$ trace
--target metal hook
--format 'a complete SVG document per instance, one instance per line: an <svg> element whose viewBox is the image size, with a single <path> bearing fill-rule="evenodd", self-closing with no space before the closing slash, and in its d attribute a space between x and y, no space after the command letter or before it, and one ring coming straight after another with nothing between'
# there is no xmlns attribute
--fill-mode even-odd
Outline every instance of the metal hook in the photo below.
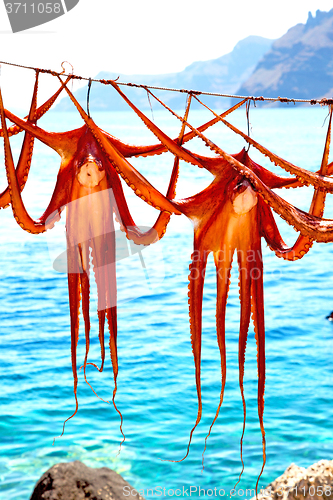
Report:
<svg viewBox="0 0 333 500"><path fill-rule="evenodd" d="M66 63L70 65L72 69L70 74L73 75L74 75L74 69L73 65L69 62L68 61L64 61L61 63L62 71L60 74L61 75L65 73L65 69L64 64ZM71 87L73 93L73 78L71 81Z"/></svg>
<svg viewBox="0 0 333 500"><path fill-rule="evenodd" d="M150 94L149 96L150 93L147 87L145 85L144 87L147 93L147 96L151 110L152 116L152 120L154 123L154 117L153 110L150 98Z"/></svg>
<svg viewBox="0 0 333 500"><path fill-rule="evenodd" d="M331 105L330 103L328 112L327 114L322 125L322 129L323 128L327 120L332 113L333 109L332 104Z"/></svg>
<svg viewBox="0 0 333 500"><path fill-rule="evenodd" d="M87 99L87 112L90 119L90 111L89 106L90 92L91 88L92 80L90 77L88 82Z"/></svg>
<svg viewBox="0 0 333 500"><path fill-rule="evenodd" d="M248 134L247 134L250 138L250 121L249 114L251 101L249 99L246 104L246 114L247 122ZM246 152L248 152L250 148L250 143L248 143L248 148L247 146Z"/></svg>
<svg viewBox="0 0 333 500"><path fill-rule="evenodd" d="M70 65L72 69L71 73L73 76L74 71L74 67L73 66L70 62L66 61L63 61L61 64L62 70L63 70L60 74L60 75L65 73L65 71L64 64L66 63Z"/></svg>

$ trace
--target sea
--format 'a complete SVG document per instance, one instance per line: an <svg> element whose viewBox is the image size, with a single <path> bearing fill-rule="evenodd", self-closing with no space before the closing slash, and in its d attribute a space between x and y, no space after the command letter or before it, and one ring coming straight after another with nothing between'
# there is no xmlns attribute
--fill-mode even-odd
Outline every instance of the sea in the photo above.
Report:
<svg viewBox="0 0 333 500"><path fill-rule="evenodd" d="M92 366L87 366L87 378L100 400L84 381L83 370L78 370L78 412L67 424L61 437L64 422L75 410L71 361L70 323L66 268L54 264L65 248L65 214L54 228L41 235L28 234L17 225L10 207L0 212L0 354L1 358L0 425L0 498L4 500L28 500L39 477L56 463L79 460L91 467L109 467L119 473L144 497L252 497L263 460L262 443L258 417L256 344L251 321L247 346L245 369L246 425L243 447L244 471L235 489L241 470L240 446L243 424L243 411L239 385L238 350L240 311L237 261L233 265L226 317L227 374L224 401L203 455L205 440L219 403L221 386L221 364L216 335L216 276L213 258L209 258L204 287L201 373L203 405L202 419L194 433L188 457L183 460L197 413L197 399L188 315L188 273L193 244L193 227L185 216L172 216L164 238L152 246L134 252L117 225L118 345L119 369L116 403L123 416L123 429L126 439L121 446L120 419L112 405L101 399L111 401L114 384L106 329L107 354L104 372L100 373ZM258 486L263 489L292 463L306 467L321 459L333 459L333 324L325 318L333 309L333 244L316 244L300 261L290 262L277 258L263 240L266 346L266 378L264 419L267 447L267 462ZM277 154L298 166L314 171L320 169L328 122L328 107L286 105L282 108L250 108L249 124L251 136ZM36 140L31 171L22 197L30 216L36 219L45 211L53 192L61 159L55 151ZM130 109L125 112L92 112L92 117L100 128L129 144L154 144L159 142ZM165 194L174 161L170 153L153 157L129 159L130 163L160 191ZM181 161L176 199L195 195L209 185L213 178L209 172ZM38 124L47 131L61 132L83 126L79 114L74 111L66 113L48 112ZM125 184L124 192L135 223L149 229L159 213L137 198ZM227 153L237 153L246 145L243 139L219 123L205 133ZM89 362L100 363L96 292L92 273L90 310L91 324ZM177 137L180 129L178 120L153 103L147 115L171 137ZM282 197L303 210L309 210L313 193L312 187L276 190ZM286 242L292 246L298 236L292 227L276 216L277 223ZM281 175L288 175L251 147L248 153L255 161ZM193 109L188 120L196 127L213 117L206 109ZM248 127L245 109L241 108L229 116L230 121L246 132ZM85 352L84 323L81 315L77 358L79 367L83 364ZM214 155L198 138L187 144L188 149L207 155ZM11 139L15 162L19 156L23 133ZM332 196L328 195L324 217L333 219ZM2 151L0 189L7 186ZM221 113L230 104L222 98L215 110Z"/></svg>

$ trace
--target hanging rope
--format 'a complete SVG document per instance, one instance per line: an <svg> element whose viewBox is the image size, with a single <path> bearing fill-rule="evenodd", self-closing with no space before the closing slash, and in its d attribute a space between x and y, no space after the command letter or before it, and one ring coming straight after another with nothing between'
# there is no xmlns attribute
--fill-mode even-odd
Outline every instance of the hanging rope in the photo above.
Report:
<svg viewBox="0 0 333 500"><path fill-rule="evenodd" d="M246 96L210 92L187 89L181 89L147 85L128 82L116 82L120 85L146 89L163 90L163 91L176 92L197 95L204 95L240 99L246 99L254 101L265 101L287 103L308 103L312 105L318 104L323 105L333 105L333 98L311 99L290 98L280 97ZM27 66L1 61L0 64L2 64L37 71L38 69L41 73L50 74L53 76L71 76L72 79L89 81L89 80L106 85L110 85L120 77L115 80L95 79L72 74L66 74L63 72L57 72L52 70Z"/></svg>
<svg viewBox="0 0 333 500"><path fill-rule="evenodd" d="M89 100L90 98L90 92L91 88L92 80L93 79L89 78L87 94L87 113L90 118Z"/></svg>
<svg viewBox="0 0 333 500"><path fill-rule="evenodd" d="M154 123L154 117L153 110L149 94L148 90L146 87L147 96L151 111L152 116L152 120Z"/></svg>
<svg viewBox="0 0 333 500"><path fill-rule="evenodd" d="M246 114L247 122L248 134L246 134L250 137L251 126L250 121L250 109L251 101L249 100L246 104ZM246 152L247 151L248 152L250 148L250 143L248 143Z"/></svg>

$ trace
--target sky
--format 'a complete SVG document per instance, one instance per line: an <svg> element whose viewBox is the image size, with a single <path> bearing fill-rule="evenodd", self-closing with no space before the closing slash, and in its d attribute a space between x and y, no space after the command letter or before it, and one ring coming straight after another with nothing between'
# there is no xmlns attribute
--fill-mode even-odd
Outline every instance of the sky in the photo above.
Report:
<svg viewBox="0 0 333 500"><path fill-rule="evenodd" d="M46 24L21 32L12 34L4 3L0 4L0 60L29 66L46 68L61 72L61 62L67 60L73 65L75 74L87 77L93 77L102 70L132 74L155 74L181 71L192 62L217 58L231 51L238 41L250 35L257 35L269 38L279 38L291 27L298 23L305 23L310 10L314 16L317 9L327 11L333 8L333 0L305 0L301 1L281 0L277 3L264 0L242 0L226 2L222 0L170 0L166 2L162 0L80 0L78 4L66 14ZM32 71L14 69L1 64L1 88L6 99L5 106L11 110L26 106L30 98L34 76ZM41 97L46 98L57 85L53 77L45 77L40 90Z"/></svg>

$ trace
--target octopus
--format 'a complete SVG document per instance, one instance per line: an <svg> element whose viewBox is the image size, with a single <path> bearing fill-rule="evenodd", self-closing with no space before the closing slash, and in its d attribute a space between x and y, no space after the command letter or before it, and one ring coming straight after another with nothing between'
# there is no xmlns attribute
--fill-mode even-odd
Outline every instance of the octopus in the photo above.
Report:
<svg viewBox="0 0 333 500"><path fill-rule="evenodd" d="M264 313L262 237L277 256L289 260L301 259L311 248L313 241L331 241L332 221L322 220L327 190L332 192L332 179L326 176L332 172L333 165L328 163L331 132L332 108L330 112L330 117L321 166L318 172L314 174L291 164L275 155L212 111L216 117L271 159L276 164L295 175L295 177L283 177L276 175L253 161L245 148L238 154L229 155L186 121L187 126L219 156L214 158L197 155L175 144L126 97L117 84L112 83L118 92L168 150L183 160L208 170L214 177L213 182L204 190L189 198L172 202L180 212L190 219L194 228L194 250L191 257L188 294L191 340L195 366L195 374L198 402L197 420L191 431L186 454L180 461L187 457L193 433L202 418L201 375L202 304L204 281L208 255L213 254L216 271L217 290L216 307L216 329L221 361L221 387L220 400L215 416L205 440L205 445L222 406L226 381L226 360L225 327L226 308L233 257L236 252L239 271L240 303L241 307L238 356L239 368L239 382L243 407L243 429L240 443L242 468L237 485L244 469L243 452L243 440L245 431L246 407L244 392L244 373L245 355L250 319L252 314L257 347L258 383L258 412L263 448L263 465L257 480L256 491L266 462L266 446L264 424L265 360L265 336ZM311 206L308 214L294 207L273 192L274 188L294 188L313 183L315 189ZM276 224L271 208L301 233L292 247L288 247L283 240ZM185 121L157 98L159 102L181 120Z"/></svg>
<svg viewBox="0 0 333 500"><path fill-rule="evenodd" d="M78 383L76 354L79 332L79 309L82 295L82 310L85 327L86 351L83 367L86 382L90 385L86 377L86 369L89 351L90 319L89 305L90 283L90 250L93 264L98 296L99 339L101 351L101 366L91 363L99 372L103 370L105 355L104 328L107 321L110 338L109 343L114 379L113 404L121 419L120 429L122 433L122 416L115 403L117 388L118 365L117 346L117 307L116 303L115 236L113 217L113 212L129 238L138 243L150 244L165 232L165 227L172 213L180 213L169 200L156 190L128 161L123 154L130 157L131 151L126 151L126 146L99 129L91 119L79 129L61 133L46 132L35 124L37 118L45 112L50 100L37 113L36 106L38 73L35 86L28 119L22 120L4 108L0 93L0 111L5 152L5 161L8 185L1 199L3 208L10 201L15 219L22 229L33 234L42 233L54 226L64 208L67 207L66 224L68 282L71 329L71 355L74 383L75 411L64 423L62 435L65 428L65 423L77 413L78 409L77 387ZM51 200L43 215L37 220L32 219L25 208L21 195L30 168L34 137L57 152L62 157L56 184ZM136 226L129 211L121 183L120 177L133 189L136 195L162 213L151 230L144 233ZM15 169L8 135L21 131L26 130L19 161ZM14 127L7 130L6 117L14 123ZM63 81L59 92L67 86Z"/></svg>
<svg viewBox="0 0 333 500"><path fill-rule="evenodd" d="M218 407L205 441L205 445L222 406L226 381L225 317L232 262L235 253L238 261L241 311L239 335L239 382L243 406L243 429L240 443L242 468L238 482L244 469L242 453L246 418L246 403L244 393L244 366L248 332L252 313L257 347L258 387L258 415L262 438L263 462L256 488L267 460L264 421L265 365L265 334L264 313L262 237L277 256L290 260L302 258L310 249L313 241L326 242L333 240L333 221L323 218L326 193L333 192L332 165L328 163L332 113L331 109L324 151L320 169L314 173L294 165L273 153L227 121L226 116L245 103L245 99L220 115L211 110L215 117L197 129L187 121L192 95L189 95L184 117L180 117L149 91L148 92L181 121L181 130L177 139L171 139L130 101L115 82L110 83L156 136L160 143L148 146L134 146L126 144L99 128L77 101L60 77L61 86L58 93L65 89L84 121L82 128L61 133L47 132L36 125L37 120L47 109L54 96L40 108L36 108L38 73L29 115L24 121L4 108L0 93L0 111L4 144L8 187L0 199L3 207L10 201L16 222L27 232L40 233L53 226L66 205L68 277L71 329L71 351L75 401L75 411L65 422L74 416L78 410L77 387L78 383L76 353L79 329L78 320L81 296L85 327L86 353L83 367L86 381L86 367L89 363L102 372L105 358L104 328L107 319L110 338L110 351L114 377L113 404L120 416L122 433L122 416L115 403L118 376L115 247L113 213L115 214L127 236L138 244L149 245L162 238L172 214L183 214L192 221L194 232L194 246L191 258L188 290L190 326L198 403L197 418L191 430L186 454L180 461L185 459L189 453L192 436L202 417L201 374L202 298L208 256L212 252L216 269L217 291L216 322L217 339L221 362L221 389ZM56 151L62 159L54 192L46 211L36 222L26 212L21 195L29 170L34 137ZM230 155L206 137L203 132L219 120L277 165L290 173L293 177L278 176L252 160L245 149L236 154ZM128 161L129 157L158 155L168 150L176 156L166 196L155 189ZM176 200L176 186L179 170L179 159L209 171L213 177L212 183L204 190L188 198ZM90 326L89 307L89 254L91 250L98 293L99 338L101 349L101 367L88 362ZM120 178L144 201L161 212L152 228L144 233L136 226L127 205ZM303 185L314 185L313 199L308 213L297 208L280 197L273 189L301 187ZM282 238L273 216L272 210L301 233L293 246L288 247ZM9 135L25 130L21 156L16 169L12 158ZM197 136L218 156L208 157L196 154L185 148L183 144ZM15 124L7 130L6 118ZM185 134L186 125L191 131Z"/></svg>

